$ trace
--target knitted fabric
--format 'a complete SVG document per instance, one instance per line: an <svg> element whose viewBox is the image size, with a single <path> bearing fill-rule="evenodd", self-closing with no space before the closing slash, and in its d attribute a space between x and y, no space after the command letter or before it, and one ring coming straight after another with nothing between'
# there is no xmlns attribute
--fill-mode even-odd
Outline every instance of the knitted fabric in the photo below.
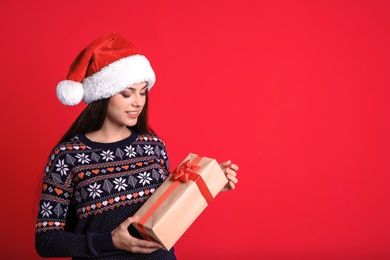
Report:
<svg viewBox="0 0 390 260"><path fill-rule="evenodd" d="M175 259L174 250L168 251L160 249L150 254L136 254L126 251L116 249L112 243L111 232L127 218L133 215L154 192L169 175L169 163L164 142L158 136L151 134L137 134L133 132L129 138L113 143L97 143L91 141L81 134L64 143L59 144L52 150L45 169L36 228L36 249L41 256L52 257L73 257L73 259L137 259ZM130 234L140 238L139 234L130 225L129 230Z"/></svg>

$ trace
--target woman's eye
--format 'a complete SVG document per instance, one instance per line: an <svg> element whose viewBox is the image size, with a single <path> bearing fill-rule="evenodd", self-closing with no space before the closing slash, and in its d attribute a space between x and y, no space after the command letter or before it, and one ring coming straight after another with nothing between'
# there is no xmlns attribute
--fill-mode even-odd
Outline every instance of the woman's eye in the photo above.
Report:
<svg viewBox="0 0 390 260"><path fill-rule="evenodd" d="M142 92L144 93L140 93L140 95L145 96L146 94L146 92Z"/></svg>
<svg viewBox="0 0 390 260"><path fill-rule="evenodd" d="M132 95L130 94L122 93L122 95L124 98L128 98Z"/></svg>

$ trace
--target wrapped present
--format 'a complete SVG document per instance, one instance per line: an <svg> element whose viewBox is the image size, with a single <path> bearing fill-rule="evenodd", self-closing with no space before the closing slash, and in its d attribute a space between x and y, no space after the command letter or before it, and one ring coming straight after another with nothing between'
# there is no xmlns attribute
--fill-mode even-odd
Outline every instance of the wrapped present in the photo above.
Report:
<svg viewBox="0 0 390 260"><path fill-rule="evenodd" d="M228 182L226 177L216 160L190 153L183 161L162 184L156 191L135 214L139 216L138 221L133 223L134 226L146 240L159 242L165 250L170 250L177 241L221 190Z"/></svg>

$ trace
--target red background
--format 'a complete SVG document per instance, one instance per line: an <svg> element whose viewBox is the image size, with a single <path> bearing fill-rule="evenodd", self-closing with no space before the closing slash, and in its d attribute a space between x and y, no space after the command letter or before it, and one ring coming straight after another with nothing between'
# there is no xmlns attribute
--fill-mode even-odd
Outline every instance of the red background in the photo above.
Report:
<svg viewBox="0 0 390 260"><path fill-rule="evenodd" d="M157 82L151 93L151 124L166 143L173 168L191 151L220 161L231 159L240 166L239 184L234 192L220 194L177 243L176 250L179 259L390 259L389 156L390 102L390 2L386 0L348 1L245 1L241 0L191 1L4 1L0 3L1 43L1 131L2 143L1 156L2 192L0 257L4 259L39 259L34 248L35 206L39 179L49 152L84 106L68 107L61 105L55 95L55 85L65 78L70 64L78 53L95 38L109 31L118 31L130 38L149 59L157 75Z"/></svg>

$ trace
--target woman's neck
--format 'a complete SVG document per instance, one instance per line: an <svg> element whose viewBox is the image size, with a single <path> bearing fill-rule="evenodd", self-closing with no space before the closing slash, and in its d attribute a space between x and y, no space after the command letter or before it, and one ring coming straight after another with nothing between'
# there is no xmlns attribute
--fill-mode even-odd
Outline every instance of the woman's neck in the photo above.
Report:
<svg viewBox="0 0 390 260"><path fill-rule="evenodd" d="M103 127L97 131L91 132L85 134L88 139L94 142L105 143L110 143L119 141L124 139L130 136L131 134L131 130L125 126L119 127L109 127L105 125L103 125Z"/></svg>

